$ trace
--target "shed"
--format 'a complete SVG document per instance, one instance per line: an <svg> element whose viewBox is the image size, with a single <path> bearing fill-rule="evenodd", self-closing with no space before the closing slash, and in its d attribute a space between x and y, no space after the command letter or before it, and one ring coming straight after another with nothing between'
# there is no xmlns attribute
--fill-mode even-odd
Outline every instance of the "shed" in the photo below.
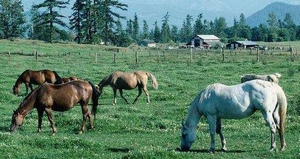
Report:
<svg viewBox="0 0 300 159"><path fill-rule="evenodd" d="M153 40L145 39L139 42L139 46L150 47L156 47L156 44Z"/></svg>
<svg viewBox="0 0 300 159"><path fill-rule="evenodd" d="M242 48L246 49L247 48L251 48L260 46L258 44L258 43L251 41L234 41L234 42L227 44L227 48L231 49Z"/></svg>
<svg viewBox="0 0 300 159"><path fill-rule="evenodd" d="M222 47L224 46L224 42L223 44L218 37L214 35L196 35L196 37L195 35L187 45L190 45L192 47L199 47L208 48L218 45Z"/></svg>

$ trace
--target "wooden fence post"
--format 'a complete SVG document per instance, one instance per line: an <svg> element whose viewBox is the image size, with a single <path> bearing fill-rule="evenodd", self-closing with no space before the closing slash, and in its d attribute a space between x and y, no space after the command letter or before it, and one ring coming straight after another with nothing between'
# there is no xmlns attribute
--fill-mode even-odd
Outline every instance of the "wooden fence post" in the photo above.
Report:
<svg viewBox="0 0 300 159"><path fill-rule="evenodd" d="M38 59L38 53L35 49L35 57L37 61Z"/></svg>
<svg viewBox="0 0 300 159"><path fill-rule="evenodd" d="M191 46L190 53L190 61L192 64L193 60L193 53L192 48Z"/></svg>
<svg viewBox="0 0 300 159"><path fill-rule="evenodd" d="M294 56L293 49L294 48L290 47L291 58L291 62L294 62Z"/></svg>
<svg viewBox="0 0 300 159"><path fill-rule="evenodd" d="M96 51L95 56L95 63L97 63L97 56L98 56Z"/></svg>
<svg viewBox="0 0 300 159"><path fill-rule="evenodd" d="M138 63L138 52L136 50L135 55L135 61L137 65Z"/></svg>
<svg viewBox="0 0 300 159"><path fill-rule="evenodd" d="M114 53L113 59L113 63L116 63L116 53Z"/></svg>
<svg viewBox="0 0 300 159"><path fill-rule="evenodd" d="M259 59L259 48L257 48L257 56L256 60L258 63Z"/></svg>
<svg viewBox="0 0 300 159"><path fill-rule="evenodd" d="M225 55L223 47L221 50L222 50L222 63L226 62L225 61Z"/></svg>

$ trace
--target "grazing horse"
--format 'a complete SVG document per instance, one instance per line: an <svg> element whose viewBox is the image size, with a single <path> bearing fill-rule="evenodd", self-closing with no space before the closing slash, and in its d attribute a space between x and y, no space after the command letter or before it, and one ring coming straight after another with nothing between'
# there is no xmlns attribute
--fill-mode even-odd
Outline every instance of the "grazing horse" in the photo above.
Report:
<svg viewBox="0 0 300 159"><path fill-rule="evenodd" d="M273 82L278 84L279 83L279 79L281 76L282 75L278 73L274 73L274 74L267 75L263 75L247 74L242 76L241 79L241 83L245 83L244 82L252 80L257 79L268 81Z"/></svg>
<svg viewBox="0 0 300 159"><path fill-rule="evenodd" d="M116 91L119 90L120 94L120 95L126 102L128 105L128 102L123 95L123 89L128 90L134 89L134 88L138 87L138 94L133 103L135 103L140 95L142 94L142 90L143 90L147 97L147 103L150 103L150 99L148 89L147 91L147 86L148 76L152 81L152 85L154 89L158 89L158 84L156 79L154 75L148 72L138 71L131 73L126 73L118 71L117 71L102 79L98 85L100 93L101 94L104 87L108 85L112 87L114 95L114 104L118 103L117 102L116 95Z"/></svg>
<svg viewBox="0 0 300 159"><path fill-rule="evenodd" d="M92 83L78 80L59 85L57 85L46 83L40 86L29 94L20 104L18 108L14 112L12 116L11 127L11 131L13 132L17 130L17 128L21 126L26 115L34 108L36 108L38 113L38 134L41 130L42 119L44 111L46 112L47 116L52 128L52 132L53 136L57 132L52 115L52 111L66 111L74 107L78 102L81 106L82 110L83 120L81 128L79 134L83 132L85 128L86 119L89 118L90 128L93 128L93 119L91 113L88 109L88 104L91 98L93 102L92 112L95 116L97 108L98 103L98 99L100 94L98 90Z"/></svg>
<svg viewBox="0 0 300 159"><path fill-rule="evenodd" d="M20 86L23 82L25 84L26 90L26 94L28 94L28 87L33 91L32 83L33 84L40 85L46 82L51 83L53 83L59 80L60 80L60 76L54 71L48 70L40 70L36 71L30 70L25 70L18 78L16 81L14 86L13 87L13 92L15 95L19 95L20 93Z"/></svg>
<svg viewBox="0 0 300 159"><path fill-rule="evenodd" d="M277 84L261 80L252 80L238 85L228 86L221 84L214 84L210 85L200 92L191 104L187 116L186 121L182 123L181 151L188 151L196 138L196 130L199 120L202 115L206 117L209 125L209 129L211 140L211 144L209 152L214 152L215 148L215 133L220 135L222 146L222 150L227 150L225 138L221 129L221 119L242 119L251 116L256 110L260 110L266 122L270 129L271 135L271 142L270 151L272 151L276 148L275 139L276 129L278 129L281 143L281 150L285 150L286 143L284 137L285 119L286 121L287 102L286 97L281 87Z"/></svg>
<svg viewBox="0 0 300 159"><path fill-rule="evenodd" d="M60 78L60 80L58 80L54 83L57 84L61 84L72 81L79 80L78 78L74 76L69 76L71 77Z"/></svg>

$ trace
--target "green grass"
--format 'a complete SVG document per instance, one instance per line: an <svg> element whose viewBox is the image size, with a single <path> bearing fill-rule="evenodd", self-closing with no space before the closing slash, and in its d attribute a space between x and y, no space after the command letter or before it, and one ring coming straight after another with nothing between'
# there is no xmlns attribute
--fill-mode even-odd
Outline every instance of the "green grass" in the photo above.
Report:
<svg viewBox="0 0 300 159"><path fill-rule="evenodd" d="M299 56L296 56L295 62L290 62L289 52L277 52L267 53L261 56L258 62L253 62L256 58L255 54L250 55L248 51L238 51L234 53L225 52L225 61L222 63L222 56L219 51L193 51L193 63L190 62L190 50L170 50L148 49L132 47L124 49L117 53L106 51L108 47L89 45L63 44L47 44L36 41L28 41L16 40L14 41L0 41L0 83L1 87L0 96L0 144L1 158L137 158L245 158L300 158L299 148L300 142L299 129L300 100L299 89L300 73ZM112 105L112 90L108 87L104 88L103 94L100 98L94 129L85 131L81 136L76 134L80 127L82 119L80 106L62 114L54 111L54 119L58 132L55 136L51 136L51 127L45 115L43 119L42 133L37 135L37 113L35 109L25 118L25 122L16 134L9 134L9 128L12 113L23 99L24 95L17 97L12 94L12 87L16 79L26 69L49 69L57 71L61 77L75 75L82 79L89 80L96 84L105 76L116 70L126 71L145 70L154 74L158 80L159 90L154 90L149 82L148 87L150 93L151 103L147 105L144 93L136 104L127 104L118 96L118 105ZM286 131L287 151L269 152L270 140L270 133L259 111L249 118L238 120L223 120L223 130L226 137L228 152L216 151L214 155L206 152L210 145L210 138L208 132L208 125L202 117L197 134L197 139L193 145L191 152L180 152L176 149L180 147L180 140L181 122L186 116L189 104L199 92L209 84L218 82L230 85L239 83L241 75L248 73L266 74L278 72L283 75L279 82L288 97L288 113ZM137 94L137 90L124 91L126 98L132 102ZM220 140L216 136L216 149L221 149ZM135 63L135 52L139 53L138 63ZM298 43L290 43L294 47L299 49ZM36 60L34 49L40 54ZM25 90L24 84L21 89L23 95ZM116 63L112 60L116 53ZM277 136L277 145L279 148L279 141Z"/></svg>

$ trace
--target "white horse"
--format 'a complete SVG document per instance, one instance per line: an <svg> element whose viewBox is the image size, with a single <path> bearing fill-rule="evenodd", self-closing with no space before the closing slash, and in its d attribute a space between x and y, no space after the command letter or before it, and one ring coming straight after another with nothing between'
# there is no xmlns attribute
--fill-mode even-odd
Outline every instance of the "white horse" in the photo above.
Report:
<svg viewBox="0 0 300 159"><path fill-rule="evenodd" d="M281 143L281 150L284 150L286 145L284 137L284 131L287 106L287 101L284 92L280 86L274 83L261 80L252 80L238 85L228 86L221 84L214 84L210 85L205 89L201 91L191 104L187 116L186 121L182 123L181 151L186 151L190 150L192 144L196 138L196 131L197 125L201 116L204 115L207 119L209 126L211 141L209 152L214 152L215 148L215 132L220 135L222 146L221 150L226 151L226 141L221 129L221 119L242 119L251 116L256 110L260 110L266 122L270 129L271 135L271 144L270 151L272 151L276 148L275 139L276 129L278 129Z"/></svg>
<svg viewBox="0 0 300 159"><path fill-rule="evenodd" d="M256 79L260 79L263 80L273 82L278 84L279 83L279 79L281 76L281 74L277 73L273 73L275 74L266 75L262 75L248 74L241 76L241 83L245 83L244 82Z"/></svg>

